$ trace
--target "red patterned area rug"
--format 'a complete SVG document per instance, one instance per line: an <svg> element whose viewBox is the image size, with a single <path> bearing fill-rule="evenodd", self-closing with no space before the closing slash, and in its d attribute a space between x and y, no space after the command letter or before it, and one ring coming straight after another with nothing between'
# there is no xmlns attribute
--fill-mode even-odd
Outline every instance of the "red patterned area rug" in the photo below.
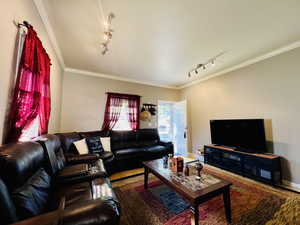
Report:
<svg viewBox="0 0 300 225"><path fill-rule="evenodd" d="M119 183L114 183L114 187L122 208L122 212L121 225L191 225L191 215L188 203L154 176L150 176L149 189L144 191L143 184L143 176L139 176ZM291 192L280 190L242 177L210 166L206 166L205 171L213 175L221 177L225 180L232 182L231 193L232 224L243 225L263 225L273 218L275 213L285 202L287 198L296 195ZM222 225L227 224L225 215L222 196L218 196L206 202L200 206L200 225Z"/></svg>

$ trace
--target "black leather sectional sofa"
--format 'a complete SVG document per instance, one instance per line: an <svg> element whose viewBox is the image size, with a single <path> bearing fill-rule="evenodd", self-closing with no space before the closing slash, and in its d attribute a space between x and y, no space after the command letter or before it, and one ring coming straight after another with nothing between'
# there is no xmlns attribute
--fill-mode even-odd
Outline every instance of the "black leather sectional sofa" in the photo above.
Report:
<svg viewBox="0 0 300 225"><path fill-rule="evenodd" d="M74 155L78 154L76 150L74 145L72 145L73 142L84 138L99 137L111 137L111 152L104 152L99 154L100 158L104 160L105 166L109 174L119 171L137 168L142 167L142 162L149 160L157 159L169 154L174 154L174 148L172 142L164 142L160 140L159 135L157 129L140 129L135 131L97 131L83 132L61 133L57 134L60 138L62 145L64 151L66 155Z"/></svg>
<svg viewBox="0 0 300 225"><path fill-rule="evenodd" d="M105 132L101 131L62 133L54 135L49 134L38 138L33 142L16 143L0 146L0 224L30 225L34 224L43 225L119 225L121 210L117 199L112 188L108 175L120 170L140 167L142 161L158 158L173 152L173 144L161 142L155 128L135 131L117 132ZM79 155L74 146L73 142L81 138L110 136L112 152L103 152L99 154L93 154Z"/></svg>

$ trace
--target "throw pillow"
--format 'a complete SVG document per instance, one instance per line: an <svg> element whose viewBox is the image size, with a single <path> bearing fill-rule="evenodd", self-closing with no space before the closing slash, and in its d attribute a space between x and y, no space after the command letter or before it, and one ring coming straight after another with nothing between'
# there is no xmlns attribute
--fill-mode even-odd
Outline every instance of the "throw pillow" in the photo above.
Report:
<svg viewBox="0 0 300 225"><path fill-rule="evenodd" d="M102 146L102 144L100 138L101 137L89 137L91 138L87 138L86 141L88 148L90 153L97 154L98 152L98 154L103 152L104 150Z"/></svg>
<svg viewBox="0 0 300 225"><path fill-rule="evenodd" d="M86 141L86 139L82 139L82 140L77 141L73 143L75 146L79 154L88 154L89 152L88 147Z"/></svg>
<svg viewBox="0 0 300 225"><path fill-rule="evenodd" d="M111 146L110 137L100 137L101 142L104 150L105 151L111 152Z"/></svg>

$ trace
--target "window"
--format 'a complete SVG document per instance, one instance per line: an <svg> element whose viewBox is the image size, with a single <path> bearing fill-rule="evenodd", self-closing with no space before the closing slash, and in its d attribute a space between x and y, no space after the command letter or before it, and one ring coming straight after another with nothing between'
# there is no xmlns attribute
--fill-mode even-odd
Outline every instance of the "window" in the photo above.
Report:
<svg viewBox="0 0 300 225"><path fill-rule="evenodd" d="M118 131L127 130L132 130L132 129L129 122L129 113L128 100L124 100L126 99L122 100L122 104L121 109L120 116L113 129L114 130L120 130Z"/></svg>
<svg viewBox="0 0 300 225"><path fill-rule="evenodd" d="M140 100L140 96L134 95L114 93L107 93L107 99L104 117L102 128L102 130L134 130L139 129L139 114Z"/></svg>
<svg viewBox="0 0 300 225"><path fill-rule="evenodd" d="M33 120L31 124L27 129L23 129L22 132L22 133L18 141L23 142L29 141L38 136L39 134L39 119L37 116L36 119Z"/></svg>
<svg viewBox="0 0 300 225"><path fill-rule="evenodd" d="M20 38L19 48L22 53L17 55L21 56L21 60L17 59L18 63L17 68L17 73L11 108L11 112L8 118L10 122L5 142L8 143L19 141L28 141L35 137L48 133L48 127L50 116L51 107L50 90L50 73L51 61L46 51L43 47L42 43L38 37L36 32L30 24L26 23L22 25L27 26L27 32L24 40Z"/></svg>

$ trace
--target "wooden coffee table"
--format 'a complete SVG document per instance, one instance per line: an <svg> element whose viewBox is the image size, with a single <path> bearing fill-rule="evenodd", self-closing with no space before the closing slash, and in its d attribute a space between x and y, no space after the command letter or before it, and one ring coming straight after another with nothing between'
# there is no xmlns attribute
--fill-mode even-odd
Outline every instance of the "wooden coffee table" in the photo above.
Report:
<svg viewBox="0 0 300 225"><path fill-rule="evenodd" d="M225 211L226 218L229 223L231 223L231 214L230 191L230 187L232 184L218 177L215 177L219 180L216 183L195 191L191 189L186 185L174 180L174 173L169 169L163 167L163 162L162 158L157 160L147 161L143 162L144 167L145 171L144 176L144 188L147 189L148 187L148 177L149 173L153 174L185 199L190 203L191 207L190 207L192 214L192 225L199 225L199 205L204 202L214 197L222 194L223 196Z"/></svg>

